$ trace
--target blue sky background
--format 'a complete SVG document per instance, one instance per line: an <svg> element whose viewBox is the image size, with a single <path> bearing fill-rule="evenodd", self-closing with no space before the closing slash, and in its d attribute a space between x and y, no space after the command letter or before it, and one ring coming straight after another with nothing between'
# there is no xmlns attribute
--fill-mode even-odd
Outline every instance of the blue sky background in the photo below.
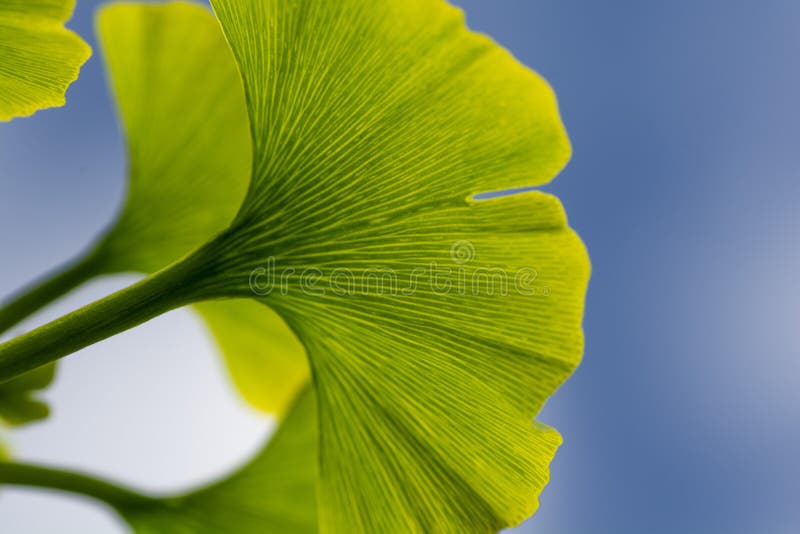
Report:
<svg viewBox="0 0 800 534"><path fill-rule="evenodd" d="M547 0L462 0L472 27L488 33L552 82L576 153L567 170L547 189L562 197L572 223L588 244L594 267L586 314L587 349L583 365L547 406L540 419L558 428L565 438L539 513L519 531L541 534L718 534L784 534L800 532L800 388L800 284L796 278L800 268L800 105L800 3L793 0L685 0L672 2ZM49 397L56 404L53 420L16 433L11 439L20 457L83 467L150 489L175 489L223 472L257 447L271 424L245 409L233 396L205 335L188 311L178 311L68 358ZM0 127L0 296L69 257L111 220L124 189L124 154L97 53L69 93L69 105ZM108 512L74 499L66 500L19 490L3 491L0 513L10 532L119 532L120 526ZM88 286L34 320L38 323L132 281L132 277L118 277ZM79 0L73 27L93 43L92 14L98 2Z"/></svg>

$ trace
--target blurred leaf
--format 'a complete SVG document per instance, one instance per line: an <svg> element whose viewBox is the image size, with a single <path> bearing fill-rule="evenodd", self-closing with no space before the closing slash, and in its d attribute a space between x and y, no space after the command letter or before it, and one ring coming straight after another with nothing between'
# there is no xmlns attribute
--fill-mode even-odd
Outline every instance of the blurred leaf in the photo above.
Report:
<svg viewBox="0 0 800 534"><path fill-rule="evenodd" d="M14 426L19 426L48 418L50 411L47 404L35 398L35 394L49 386L55 378L56 364L49 364L23 374L12 380L0 384L0 431L3 425ZM2 432L0 432L0 461L8 460L12 455L6 444Z"/></svg>
<svg viewBox="0 0 800 534"><path fill-rule="evenodd" d="M16 117L28 116L41 109L64 105L66 88L78 77L80 68L92 54L89 46L74 33L64 28L64 24L70 17L75 4L74 0L0 0L0 93L0 121L6 121Z"/></svg>
<svg viewBox="0 0 800 534"><path fill-rule="evenodd" d="M228 47L213 15L201 6L185 3L174 3L166 5L112 4L101 9L97 21L98 33L128 144L129 183L126 201L116 223L99 244L104 268L111 272L133 271L151 274L194 249L227 227L237 212L247 189L251 162L251 146L240 78Z"/></svg>
<svg viewBox="0 0 800 534"><path fill-rule="evenodd" d="M234 377L240 392L251 404L265 412L281 414L285 412L287 402L291 401L299 389L309 381L308 363L304 349L295 335L290 331L281 317L262 303L247 299L205 302L195 306L207 324L226 359L230 374Z"/></svg>
<svg viewBox="0 0 800 534"><path fill-rule="evenodd" d="M0 384L0 421L12 426L16 426L43 419L49 415L49 409L47 405L33 397L36 392L45 388L51 384L55 376L55 364L50 364L28 372L10 381Z"/></svg>
<svg viewBox="0 0 800 534"><path fill-rule="evenodd" d="M204 489L182 496L161 499L153 506L132 506L117 509L138 534L214 534L226 532L238 534L259 534L263 533L302 534L316 532L316 495L317 466L316 461L317 434L314 395L309 391L302 393L287 417L265 448L250 462L231 476Z"/></svg>

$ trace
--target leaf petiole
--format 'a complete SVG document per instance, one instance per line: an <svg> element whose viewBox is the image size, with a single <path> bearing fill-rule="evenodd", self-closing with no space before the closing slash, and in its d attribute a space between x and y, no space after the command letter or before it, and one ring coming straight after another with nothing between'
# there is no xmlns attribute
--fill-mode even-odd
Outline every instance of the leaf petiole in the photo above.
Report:
<svg viewBox="0 0 800 534"><path fill-rule="evenodd" d="M54 361L92 344L139 325L159 315L199 300L191 292L192 282L199 279L202 262L202 254L195 253L148 277L137 283L0 345L0 383L7 381L23 373Z"/></svg>
<svg viewBox="0 0 800 534"><path fill-rule="evenodd" d="M70 292L97 275L101 266L101 259L96 249L59 268L42 278L40 282L35 282L14 295L0 306L0 334L4 333L49 304Z"/></svg>
<svg viewBox="0 0 800 534"><path fill-rule="evenodd" d="M11 485L35 487L68 492L90 497L104 502L116 509L129 509L135 507L143 507L163 505L163 501L111 483L81 473L22 463L0 461L0 485Z"/></svg>

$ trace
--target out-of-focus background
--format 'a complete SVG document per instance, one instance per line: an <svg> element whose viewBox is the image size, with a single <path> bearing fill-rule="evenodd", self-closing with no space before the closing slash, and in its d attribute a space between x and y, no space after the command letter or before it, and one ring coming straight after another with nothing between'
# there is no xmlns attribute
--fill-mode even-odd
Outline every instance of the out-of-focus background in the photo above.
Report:
<svg viewBox="0 0 800 534"><path fill-rule="evenodd" d="M547 189L562 197L572 222L587 244L595 266L586 311L587 354L577 373L552 399L539 419L558 428L565 438L537 515L518 531L542 534L723 534L779 534L800 532L800 281L800 105L800 3L795 0L687 0L667 2L564 0L462 0L471 27L488 33L553 83L576 153L567 170ZM152 491L179 489L225 472L259 447L272 423L248 410L235 396L204 330L189 312L179 310L63 360L55 386L45 396L55 405L52 419L9 436L19 457L88 469ZM67 106L0 126L0 298L70 257L111 220L124 192L125 154L97 51L69 93ZM0 531L17 534L125 532L109 511L78 499L4 488L0 497ZM28 323L29 327L130 283L134 277L117 277L87 286ZM80 0L71 26L94 45L92 17L98 1Z"/></svg>

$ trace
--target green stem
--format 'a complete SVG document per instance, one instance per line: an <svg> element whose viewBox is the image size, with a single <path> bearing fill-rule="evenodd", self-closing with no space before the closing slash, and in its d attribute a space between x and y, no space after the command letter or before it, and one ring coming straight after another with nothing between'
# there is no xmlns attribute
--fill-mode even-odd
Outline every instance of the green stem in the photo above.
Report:
<svg viewBox="0 0 800 534"><path fill-rule="evenodd" d="M53 272L5 301L0 308L0 335L44 307L58 299L97 275L100 264L100 257L93 251Z"/></svg>
<svg viewBox="0 0 800 534"><path fill-rule="evenodd" d="M193 255L131 286L0 345L0 383L7 381L23 373L61 358L85 347L143 323L163 313L190 303L191 283L197 276L197 262L203 260L199 255Z"/></svg>
<svg viewBox="0 0 800 534"><path fill-rule="evenodd" d="M0 461L0 486L4 484L35 487L68 492L87 496L104 502L117 509L124 509L128 510L135 507L143 507L156 505L161 502L157 499L80 473L34 465Z"/></svg>

